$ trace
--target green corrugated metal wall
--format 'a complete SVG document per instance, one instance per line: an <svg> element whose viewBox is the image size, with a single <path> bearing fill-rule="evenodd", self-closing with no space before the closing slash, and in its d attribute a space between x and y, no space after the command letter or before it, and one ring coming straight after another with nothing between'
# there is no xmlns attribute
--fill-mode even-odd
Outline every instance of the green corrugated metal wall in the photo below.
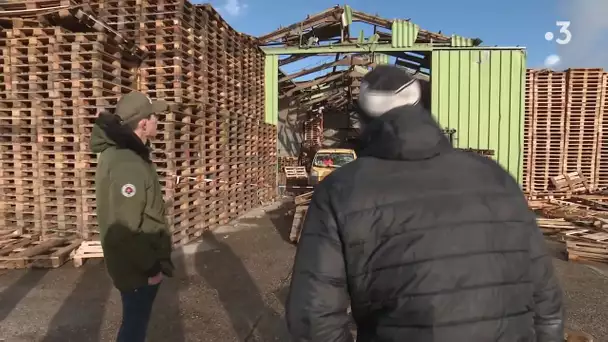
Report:
<svg viewBox="0 0 608 342"><path fill-rule="evenodd" d="M409 21L401 20L394 20L392 24L391 33L392 31L391 44L392 47L411 47L416 41L419 30L419 26Z"/></svg>
<svg viewBox="0 0 608 342"><path fill-rule="evenodd" d="M451 46L454 47L472 47L473 45L473 40L469 38L465 38L457 35L452 35L451 38Z"/></svg>
<svg viewBox="0 0 608 342"><path fill-rule="evenodd" d="M526 59L525 52L521 49L451 49L432 51L431 80L432 84L432 111L442 127L456 129L455 146L462 148L491 149L495 151L495 159L521 183L522 177L522 163L524 96Z"/></svg>
<svg viewBox="0 0 608 342"><path fill-rule="evenodd" d="M266 55L265 60L265 80L264 84L265 88L265 122L267 123L276 125L278 121L278 81L278 55Z"/></svg>

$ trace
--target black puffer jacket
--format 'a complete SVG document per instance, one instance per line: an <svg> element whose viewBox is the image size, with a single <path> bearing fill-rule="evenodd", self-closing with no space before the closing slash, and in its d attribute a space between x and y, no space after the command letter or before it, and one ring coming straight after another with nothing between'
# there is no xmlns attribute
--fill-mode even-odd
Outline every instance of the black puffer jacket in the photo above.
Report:
<svg viewBox="0 0 608 342"><path fill-rule="evenodd" d="M418 107L400 107L372 122L365 132L366 146L359 159L337 170L317 187L308 212L297 252L286 313L289 329L295 341L335 342L352 341L348 329L349 319L346 312L350 300L353 315L358 327L358 341L417 342L563 341L562 296L542 235L518 185L508 173L493 161L470 153L453 150L428 112Z"/></svg>

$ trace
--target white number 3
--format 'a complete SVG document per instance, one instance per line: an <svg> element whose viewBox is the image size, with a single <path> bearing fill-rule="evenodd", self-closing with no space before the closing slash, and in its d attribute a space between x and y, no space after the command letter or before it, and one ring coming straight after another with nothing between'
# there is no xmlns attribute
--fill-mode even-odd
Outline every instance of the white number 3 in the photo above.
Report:
<svg viewBox="0 0 608 342"><path fill-rule="evenodd" d="M568 29L570 25L570 21L558 21L557 20L556 25L560 27L560 33L564 34L565 38L563 39L559 38L555 40L558 44L563 45L567 44L571 41L572 36L571 32Z"/></svg>

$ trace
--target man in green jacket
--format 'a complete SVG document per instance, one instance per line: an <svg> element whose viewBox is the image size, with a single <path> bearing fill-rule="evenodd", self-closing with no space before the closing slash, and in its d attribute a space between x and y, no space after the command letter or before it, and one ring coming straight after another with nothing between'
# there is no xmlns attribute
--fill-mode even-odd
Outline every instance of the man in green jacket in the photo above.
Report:
<svg viewBox="0 0 608 342"><path fill-rule="evenodd" d="M144 342L153 303L163 275L172 276L173 266L170 258L171 250L171 235L165 216L163 196L155 167L150 158L149 140L156 135L157 123L156 114L168 110L168 104L163 101L153 101L141 92L133 92L123 96L118 102L114 113L101 113L95 122L91 139L91 150L99 154L96 172L96 191L97 215L106 266L116 288L120 291L123 305L123 317L117 340L119 342Z"/></svg>

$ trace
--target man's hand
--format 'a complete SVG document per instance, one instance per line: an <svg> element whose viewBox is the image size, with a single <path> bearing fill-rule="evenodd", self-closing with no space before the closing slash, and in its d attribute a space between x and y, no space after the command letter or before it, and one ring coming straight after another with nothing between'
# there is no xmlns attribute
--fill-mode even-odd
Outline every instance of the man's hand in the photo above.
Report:
<svg viewBox="0 0 608 342"><path fill-rule="evenodd" d="M151 285L155 285L160 284L163 278L163 274L164 273L160 272L158 274L152 277L148 278L148 284Z"/></svg>

